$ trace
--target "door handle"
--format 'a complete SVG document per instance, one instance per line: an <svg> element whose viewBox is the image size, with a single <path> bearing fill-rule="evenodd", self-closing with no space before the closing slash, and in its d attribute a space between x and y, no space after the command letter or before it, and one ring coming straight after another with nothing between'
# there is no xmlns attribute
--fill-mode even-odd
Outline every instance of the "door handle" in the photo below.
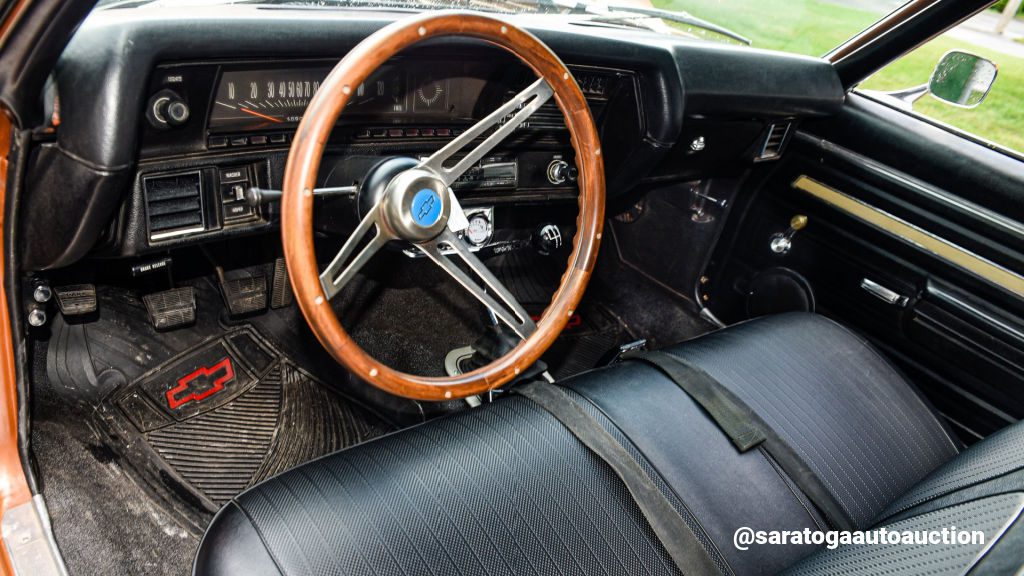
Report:
<svg viewBox="0 0 1024 576"><path fill-rule="evenodd" d="M892 305L902 308L906 306L910 299L882 285L867 278L863 278L860 283L860 287L867 292L886 303Z"/></svg>

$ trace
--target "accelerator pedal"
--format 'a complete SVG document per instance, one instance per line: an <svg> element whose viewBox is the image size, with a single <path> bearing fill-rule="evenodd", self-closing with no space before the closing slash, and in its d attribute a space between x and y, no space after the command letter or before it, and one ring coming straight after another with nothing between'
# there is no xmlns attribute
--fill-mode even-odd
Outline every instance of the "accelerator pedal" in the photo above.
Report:
<svg viewBox="0 0 1024 576"><path fill-rule="evenodd" d="M146 295L143 298L152 325L158 330L167 330L193 324L196 316L196 302L193 287L181 287Z"/></svg>
<svg viewBox="0 0 1024 576"><path fill-rule="evenodd" d="M230 316L241 316L264 310L267 306L267 284L265 275L256 275L254 276L244 276L232 279L224 279L220 281L220 288Z"/></svg>
<svg viewBox="0 0 1024 576"><path fill-rule="evenodd" d="M290 283L287 269L284 257L280 257L275 260L273 271L271 301L270 305L272 309L277 309L289 306L293 300L293 294Z"/></svg>
<svg viewBox="0 0 1024 576"><path fill-rule="evenodd" d="M96 287L92 284L79 284L59 287L54 287L53 290L60 312L65 316L79 316L94 313L97 309L97 304Z"/></svg>

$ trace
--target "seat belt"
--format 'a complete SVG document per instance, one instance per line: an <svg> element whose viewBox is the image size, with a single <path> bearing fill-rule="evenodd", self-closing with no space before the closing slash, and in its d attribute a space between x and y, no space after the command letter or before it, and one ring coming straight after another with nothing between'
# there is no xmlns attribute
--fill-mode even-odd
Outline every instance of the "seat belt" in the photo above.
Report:
<svg viewBox="0 0 1024 576"><path fill-rule="evenodd" d="M854 522L826 488L822 481L789 444L785 441L736 395L702 369L675 356L661 351L645 351L624 356L624 360L636 360L651 365L663 373L705 410L741 453L758 446L770 456L817 508L835 530L856 530Z"/></svg>
<svg viewBox="0 0 1024 576"><path fill-rule="evenodd" d="M607 464L622 481L637 504L642 514L673 561L683 574L723 574L722 570L714 561L698 539L696 535L640 465L613 436L569 394L557 386L542 381L515 387L513 391L530 399L552 415L592 452Z"/></svg>

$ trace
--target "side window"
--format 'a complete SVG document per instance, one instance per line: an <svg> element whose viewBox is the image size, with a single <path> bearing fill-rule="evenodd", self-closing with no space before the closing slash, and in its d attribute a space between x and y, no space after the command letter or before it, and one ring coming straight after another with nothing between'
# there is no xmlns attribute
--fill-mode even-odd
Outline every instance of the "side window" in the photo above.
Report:
<svg viewBox="0 0 1024 576"><path fill-rule="evenodd" d="M858 90L876 98L1019 153L1024 153L1024 20L1020 14L1011 18L1010 9L1019 8L1020 2L1010 1L1010 8L1004 16L1001 2L911 52L879 71L860 85Z"/></svg>

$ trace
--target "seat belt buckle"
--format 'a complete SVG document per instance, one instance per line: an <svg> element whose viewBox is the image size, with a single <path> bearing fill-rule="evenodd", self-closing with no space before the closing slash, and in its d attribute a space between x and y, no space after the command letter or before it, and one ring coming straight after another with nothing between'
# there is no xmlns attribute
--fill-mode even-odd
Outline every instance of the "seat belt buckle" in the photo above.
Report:
<svg viewBox="0 0 1024 576"><path fill-rule="evenodd" d="M604 355L596 366L608 366L622 361L630 355L639 353L648 350L647 339L641 339L627 343L613 349Z"/></svg>

